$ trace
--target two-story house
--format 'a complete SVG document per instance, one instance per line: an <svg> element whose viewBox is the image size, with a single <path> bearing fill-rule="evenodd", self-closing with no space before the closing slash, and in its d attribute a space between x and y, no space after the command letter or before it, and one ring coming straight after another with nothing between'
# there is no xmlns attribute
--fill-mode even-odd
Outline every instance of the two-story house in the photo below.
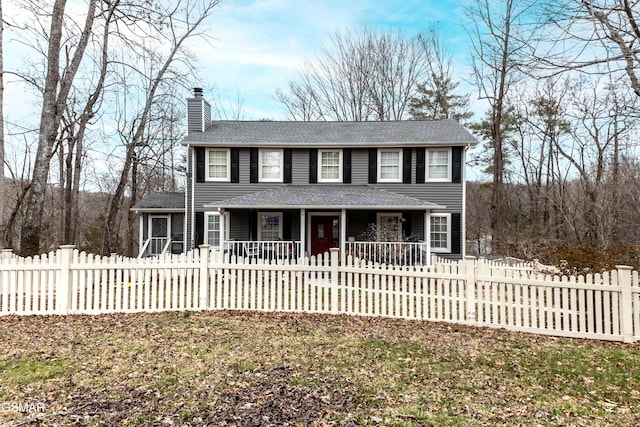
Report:
<svg viewBox="0 0 640 427"><path fill-rule="evenodd" d="M472 135L454 120L355 122L210 121L210 105L198 89L188 101L188 134L181 143L187 148L189 162L186 192L180 203L180 195L150 194L134 207L141 215L141 252L153 253L170 248L190 249L204 243L242 255L296 256L323 253L333 247L353 250L355 242L380 240L391 243L409 239L428 253L433 252L457 258L464 255L465 157L467 148L477 142ZM177 233L176 224L182 226L182 236ZM176 218L181 211L185 214L183 220Z"/></svg>

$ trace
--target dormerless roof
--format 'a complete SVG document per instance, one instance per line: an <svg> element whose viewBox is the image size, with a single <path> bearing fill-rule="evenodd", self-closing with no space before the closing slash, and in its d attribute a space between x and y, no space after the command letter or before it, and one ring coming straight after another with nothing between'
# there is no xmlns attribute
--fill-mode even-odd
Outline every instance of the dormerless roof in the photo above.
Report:
<svg viewBox="0 0 640 427"><path fill-rule="evenodd" d="M462 126L456 120L446 119L444 120L418 121L370 121L348 122L315 121L311 122L275 121L214 121L205 132L195 132L183 139L182 144L211 146L239 143L261 146L312 145L314 146L357 145L462 145L477 144L476 139Z"/></svg>
<svg viewBox="0 0 640 427"><path fill-rule="evenodd" d="M377 209L381 208L390 209L442 209L446 206L439 205L366 185L338 185L315 184L311 185L288 185L274 189L261 191L221 201L204 204L205 208L214 208L231 209L235 208L252 209L267 208L274 209L343 209Z"/></svg>
<svg viewBox="0 0 640 427"><path fill-rule="evenodd" d="M185 192L153 192L146 195L137 203L134 206L131 210L140 212L145 211L149 212L158 211L172 211L176 212L183 211L185 207Z"/></svg>

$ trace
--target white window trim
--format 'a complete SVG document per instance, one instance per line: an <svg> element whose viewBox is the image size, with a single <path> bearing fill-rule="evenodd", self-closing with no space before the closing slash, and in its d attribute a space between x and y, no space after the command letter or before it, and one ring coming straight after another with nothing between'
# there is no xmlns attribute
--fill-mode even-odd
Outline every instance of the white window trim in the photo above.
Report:
<svg viewBox="0 0 640 427"><path fill-rule="evenodd" d="M278 226L279 227L278 232L278 239L282 240L283 236L283 212L258 211L258 221L260 221L262 215L277 216L279 217ZM260 222L257 227L258 235L258 240L262 241L262 228Z"/></svg>
<svg viewBox="0 0 640 427"><path fill-rule="evenodd" d="M283 182L284 172L284 150L280 149L260 149L259 152L258 168L259 174L259 182ZM279 152L280 156L279 174L279 178L263 178L263 152Z"/></svg>
<svg viewBox="0 0 640 427"><path fill-rule="evenodd" d="M317 178L317 182L321 183L324 182L342 182L343 178L343 152L341 149L337 150L327 149L318 150L318 165L317 172L318 174ZM334 179L328 179L322 178L322 153L326 152L333 153L338 151L339 157L339 165L338 163L339 169L338 178Z"/></svg>
<svg viewBox="0 0 640 427"><path fill-rule="evenodd" d="M452 182L452 148L440 147L442 148L432 148L425 150L425 182ZM430 173L429 152L435 152L446 151L447 153L447 178L430 178L429 173Z"/></svg>
<svg viewBox="0 0 640 427"><path fill-rule="evenodd" d="M229 212L224 212L224 218L220 218L223 219L224 233L220 233L220 245L214 245L209 242L209 216L221 216L220 212L213 211L211 212L204 212L204 231L203 242L211 247L220 248L224 240L226 240L230 230L229 223Z"/></svg>
<svg viewBox="0 0 640 427"><path fill-rule="evenodd" d="M429 218L429 223L428 232L430 251L434 253L451 253L451 213L432 213ZM438 247L438 248L433 247L431 237L431 231L432 219L435 217L445 217L447 220L447 242L445 248Z"/></svg>
<svg viewBox="0 0 640 427"><path fill-rule="evenodd" d="M403 149L378 149L377 157L378 155L377 164L377 182L402 182L403 174ZM382 178L382 174L381 172L382 168L382 164L381 159L382 152L399 152L398 161L398 178Z"/></svg>
<svg viewBox="0 0 640 427"><path fill-rule="evenodd" d="M218 182L230 182L231 166L230 149L225 149L211 148L206 150L206 170L205 181ZM217 151L226 152L226 165L227 173L225 177L210 177L209 173L210 167L209 169L210 163L210 152Z"/></svg>
<svg viewBox="0 0 640 427"><path fill-rule="evenodd" d="M377 231L376 240L381 241L380 231L381 221L381 217L394 217L397 219L398 229L398 235L395 241L402 241L402 224L401 226L402 213L394 212L378 212L376 215L376 223Z"/></svg>

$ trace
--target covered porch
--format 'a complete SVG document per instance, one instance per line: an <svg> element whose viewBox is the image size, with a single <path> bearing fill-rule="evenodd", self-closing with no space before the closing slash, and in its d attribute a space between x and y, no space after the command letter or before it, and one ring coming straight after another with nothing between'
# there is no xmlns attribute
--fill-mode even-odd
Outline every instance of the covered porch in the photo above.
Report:
<svg viewBox="0 0 640 427"><path fill-rule="evenodd" d="M186 248L184 237L185 222L184 217L185 195L181 192L154 192L148 194L131 209L139 215L139 240L138 257L154 256L166 253L182 253Z"/></svg>
<svg viewBox="0 0 640 427"><path fill-rule="evenodd" d="M431 253L431 211L445 207L366 185L358 186L328 185L291 185L205 205L205 243L216 246L233 255L266 259L288 259L323 254L333 248L339 248L343 254L375 262L390 264L428 264Z"/></svg>

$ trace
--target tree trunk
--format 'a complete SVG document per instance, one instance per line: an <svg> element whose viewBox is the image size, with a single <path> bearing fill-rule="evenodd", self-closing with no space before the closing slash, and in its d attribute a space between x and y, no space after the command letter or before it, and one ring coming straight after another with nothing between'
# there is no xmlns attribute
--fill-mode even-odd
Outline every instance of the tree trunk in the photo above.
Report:
<svg viewBox="0 0 640 427"><path fill-rule="evenodd" d="M49 172L49 164L55 139L58 131L58 109L57 89L60 77L59 70L60 53L64 13L66 4L66 0L56 0L54 5L49 35L49 42L47 60L47 68L40 123L38 144L33 171L31 186L27 200L26 211L22 222L20 252L23 256L39 254L40 250L40 235L44 204L45 194Z"/></svg>
<svg viewBox="0 0 640 427"><path fill-rule="evenodd" d="M95 9L97 0L90 0L84 28L71 60L66 66L62 80L60 74L60 55L66 4L66 0L56 0L53 6L49 36L46 62L47 66L44 89L37 150L34 165L30 191L28 196L26 210L22 223L20 253L24 255L35 255L40 252L41 232L41 226L51 158L55 141L58 135L60 121L76 74L78 70L92 31Z"/></svg>
<svg viewBox="0 0 640 427"><path fill-rule="evenodd" d="M4 84L3 73L3 29L4 25L1 0L0 1L0 230L4 231L3 229L5 225L4 217L5 199L5 175L4 160L5 154L4 145L4 126L3 103ZM0 249L5 247L6 242L3 238L0 242Z"/></svg>

